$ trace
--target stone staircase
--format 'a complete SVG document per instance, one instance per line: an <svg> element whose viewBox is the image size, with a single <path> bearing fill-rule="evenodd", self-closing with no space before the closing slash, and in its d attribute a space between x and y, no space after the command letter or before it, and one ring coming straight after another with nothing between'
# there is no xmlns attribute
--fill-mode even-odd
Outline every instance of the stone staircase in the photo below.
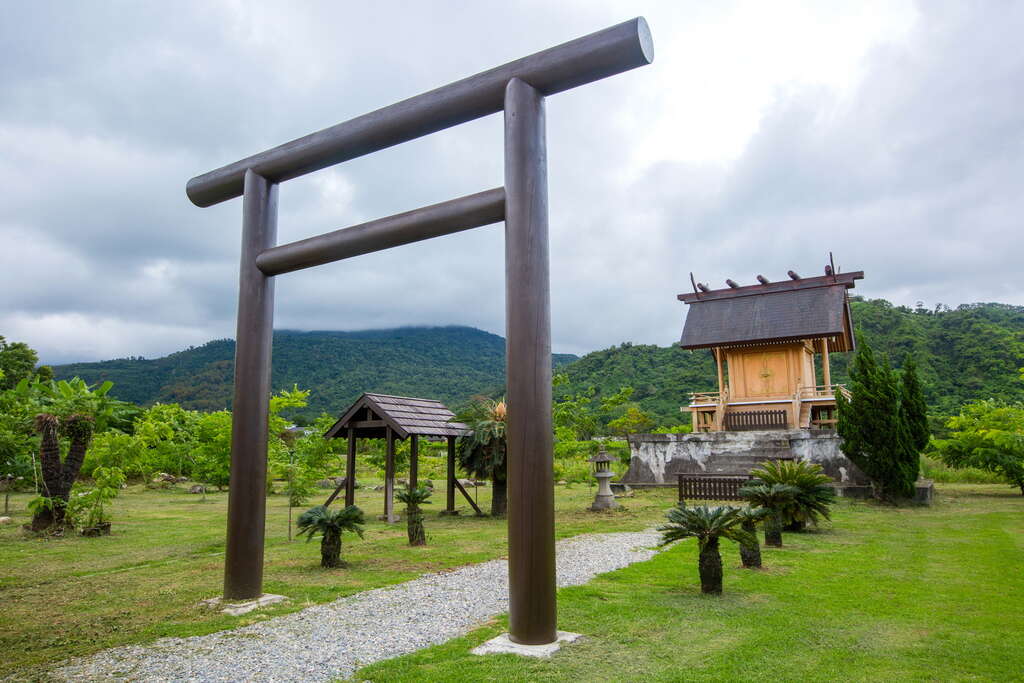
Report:
<svg viewBox="0 0 1024 683"><path fill-rule="evenodd" d="M712 441L710 454L705 462L706 474L725 474L744 475L764 461L776 459L791 459L795 457L790 440L778 432L731 432L728 439Z"/></svg>

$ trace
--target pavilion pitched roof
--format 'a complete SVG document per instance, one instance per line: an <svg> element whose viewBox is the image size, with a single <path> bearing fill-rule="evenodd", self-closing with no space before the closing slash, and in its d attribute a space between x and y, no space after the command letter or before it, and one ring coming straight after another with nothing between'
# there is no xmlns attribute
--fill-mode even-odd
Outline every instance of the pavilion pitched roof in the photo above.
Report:
<svg viewBox="0 0 1024 683"><path fill-rule="evenodd" d="M346 436L350 427L354 429L356 438L383 438L389 426L398 438L404 439L411 435L434 437L460 436L469 430L465 424L451 421L455 414L441 402L431 399L395 396L367 392L354 402L325 434L325 438L334 438Z"/></svg>
<svg viewBox="0 0 1024 683"><path fill-rule="evenodd" d="M748 345L821 338L827 339L830 351L844 351L854 349L855 341L846 290L854 286L854 281L863 278L863 271L809 278L802 278L750 286L681 294L677 297L690 305L679 346L688 349Z"/></svg>

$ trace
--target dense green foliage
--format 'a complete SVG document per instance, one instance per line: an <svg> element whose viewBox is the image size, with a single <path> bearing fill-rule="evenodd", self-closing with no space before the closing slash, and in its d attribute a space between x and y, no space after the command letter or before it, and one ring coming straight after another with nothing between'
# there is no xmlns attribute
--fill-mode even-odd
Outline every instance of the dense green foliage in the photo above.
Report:
<svg viewBox="0 0 1024 683"><path fill-rule="evenodd" d="M307 407L289 414L311 420L322 412L339 413L365 391L434 398L455 406L478 394L491 395L500 393L504 384L505 340L499 336L468 327L449 326L349 332L304 332L281 330L274 333L272 386L276 392L297 385L310 388ZM187 409L211 411L229 409L232 397L234 341L218 340L157 359L132 358L57 366L53 369L57 377L79 376L92 383L109 380L115 383L115 396L138 404L177 403ZM574 360L576 356L555 354L555 365Z"/></svg>
<svg viewBox="0 0 1024 683"><path fill-rule="evenodd" d="M324 411L337 413L364 391L434 397L456 406L477 394L499 396L504 382L504 339L466 326L352 332L275 332L273 382L276 391L297 384L311 389L308 405L300 414L309 420ZM855 296L851 301L853 318L867 342L900 364L909 352L915 358L923 394L933 416L932 431L940 435L947 416L954 415L966 401L998 397L1011 401L1024 401L1024 383L1014 381L1017 369L1024 365L1024 307L993 303L934 309L897 307L884 300L863 300ZM567 380L554 390L559 401L592 392L593 408L625 387L633 388L632 402L663 428L685 422L678 409L687 404L690 392L715 390L715 365L710 351L686 351L678 348L626 343L579 358L556 354L554 361ZM154 360L135 358L54 367L57 377L80 376L90 383L113 380L117 397L144 405L176 402L189 409L214 410L230 408L234 342L223 339ZM847 382L850 354L832 354L832 381ZM621 417L622 411L600 416L601 431L608 421Z"/></svg>
<svg viewBox="0 0 1024 683"><path fill-rule="evenodd" d="M837 433L842 437L841 450L870 479L875 497L891 502L912 498L920 466L920 453L914 442L903 401L905 390L886 359L878 364L870 345L861 338L850 371L849 391L851 396L848 400L841 394L836 395L838 411Z"/></svg>
<svg viewBox="0 0 1024 683"><path fill-rule="evenodd" d="M951 418L948 424L951 434L948 439L941 439L934 442L937 454L948 465L955 468L976 468L994 473L1021 490L1024 496L1024 404L1019 403L1011 404L996 400L986 400L966 404L958 416Z"/></svg>
<svg viewBox="0 0 1024 683"><path fill-rule="evenodd" d="M23 342L9 342L0 334L0 391L11 389L24 379L30 380L37 378L43 381L47 381L53 378L52 369L48 366L37 367L38 356L36 351Z"/></svg>
<svg viewBox="0 0 1024 683"><path fill-rule="evenodd" d="M70 520L77 525L81 525L85 529L95 529L101 525L110 521L107 507L120 492L121 488L126 482L126 477L120 469L115 467L98 467L91 472L92 486L88 487L72 496L69 501L67 515Z"/></svg>
<svg viewBox="0 0 1024 683"><path fill-rule="evenodd" d="M1017 369L1024 365L1024 307L994 303L963 305L951 310L897 307L884 300L863 300L855 296L851 301L852 318L868 344L899 363L910 353L917 362L916 373L932 417L932 431L940 435L947 415L955 414L961 405L970 400L1001 397L1009 401L1024 401L1024 383L1016 381ZM662 427L681 423L679 408L688 403L690 393L716 390L716 367L710 350L686 351L677 347L626 344L594 352L560 368L568 380L556 389L556 399L579 394L589 387L595 387L595 402L625 386L635 389L632 399ZM831 354L832 381L847 383L851 354Z"/></svg>
<svg viewBox="0 0 1024 683"><path fill-rule="evenodd" d="M901 403L907 428L907 434L911 444L918 453L924 451L930 442L931 436L928 417L928 410L923 391L917 372L917 365L913 355L908 353L905 357L900 373Z"/></svg>

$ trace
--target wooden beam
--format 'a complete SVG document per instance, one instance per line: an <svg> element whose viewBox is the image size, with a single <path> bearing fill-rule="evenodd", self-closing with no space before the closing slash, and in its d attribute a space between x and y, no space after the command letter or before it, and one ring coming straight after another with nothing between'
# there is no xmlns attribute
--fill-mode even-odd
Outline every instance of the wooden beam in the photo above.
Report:
<svg viewBox="0 0 1024 683"><path fill-rule="evenodd" d="M507 409L506 426L507 458L509 590L509 637L513 643L533 645L556 642L556 593L554 507L551 343L549 265L549 235L544 94L527 81L513 78L505 88L505 166L506 214L505 228Z"/></svg>
<svg viewBox="0 0 1024 683"><path fill-rule="evenodd" d="M384 520L389 523L393 523L398 521L394 513L394 502L393 498L394 490L395 462L395 434L389 426L386 431L385 489L384 488L385 497Z"/></svg>
<svg viewBox="0 0 1024 683"><path fill-rule="evenodd" d="M455 437L447 436L447 471L446 494L446 507L444 512L447 514L456 514L455 503L455 487L456 483L455 472Z"/></svg>
<svg viewBox="0 0 1024 683"><path fill-rule="evenodd" d="M354 421L349 423L349 427L358 429L373 428L382 428L387 426L386 421L378 419L368 420Z"/></svg>
<svg viewBox="0 0 1024 683"><path fill-rule="evenodd" d="M348 445L346 462L345 501L346 506L350 506L355 504L354 496L355 488L356 452L356 442L355 431L351 426L348 430Z"/></svg>
<svg viewBox="0 0 1024 683"><path fill-rule="evenodd" d="M418 435L414 434L410 436L410 465L409 488L413 489L418 487Z"/></svg>
<svg viewBox="0 0 1024 683"><path fill-rule="evenodd" d="M274 302L274 281L255 267L255 254L275 244L277 228L278 187L263 177L247 169L244 173L244 197L242 211L242 245L235 354L235 374L230 463L225 564L224 598L242 600L258 598L262 593L266 500L266 482L268 447L269 398L271 391L271 360Z"/></svg>
<svg viewBox="0 0 1024 683"><path fill-rule="evenodd" d="M455 485L469 503L479 517L483 515L481 509L477 505L475 501L470 497L464 488L459 481L455 478L454 483Z"/></svg>
<svg viewBox="0 0 1024 683"><path fill-rule="evenodd" d="M722 349L718 347L714 347L713 352L716 360L717 370L718 389L721 395L725 391L724 382L722 356Z"/></svg>
<svg viewBox="0 0 1024 683"><path fill-rule="evenodd" d="M830 359L828 345L828 338L822 340L822 358L823 382L827 387L831 385L830 363Z"/></svg>

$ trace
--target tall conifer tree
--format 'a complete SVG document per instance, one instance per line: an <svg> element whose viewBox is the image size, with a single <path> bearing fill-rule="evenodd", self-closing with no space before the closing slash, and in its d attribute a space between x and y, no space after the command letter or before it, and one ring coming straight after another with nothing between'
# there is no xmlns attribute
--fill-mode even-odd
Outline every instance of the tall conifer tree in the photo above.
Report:
<svg viewBox="0 0 1024 683"><path fill-rule="evenodd" d="M931 436L928 422L927 405L924 398L923 391L917 372L916 363L912 354L908 353L905 358L902 369L901 380L902 402L906 416L908 430L912 444L918 453L924 450L928 445Z"/></svg>
<svg viewBox="0 0 1024 683"><path fill-rule="evenodd" d="M887 360L880 364L876 361L872 348L860 337L857 350L850 369L850 399L846 400L841 394L836 396L839 410L837 430L843 441L841 448L850 460L859 467L871 481L877 498L892 501L913 496L917 473L917 453L910 443L905 414L901 404L901 389Z"/></svg>

